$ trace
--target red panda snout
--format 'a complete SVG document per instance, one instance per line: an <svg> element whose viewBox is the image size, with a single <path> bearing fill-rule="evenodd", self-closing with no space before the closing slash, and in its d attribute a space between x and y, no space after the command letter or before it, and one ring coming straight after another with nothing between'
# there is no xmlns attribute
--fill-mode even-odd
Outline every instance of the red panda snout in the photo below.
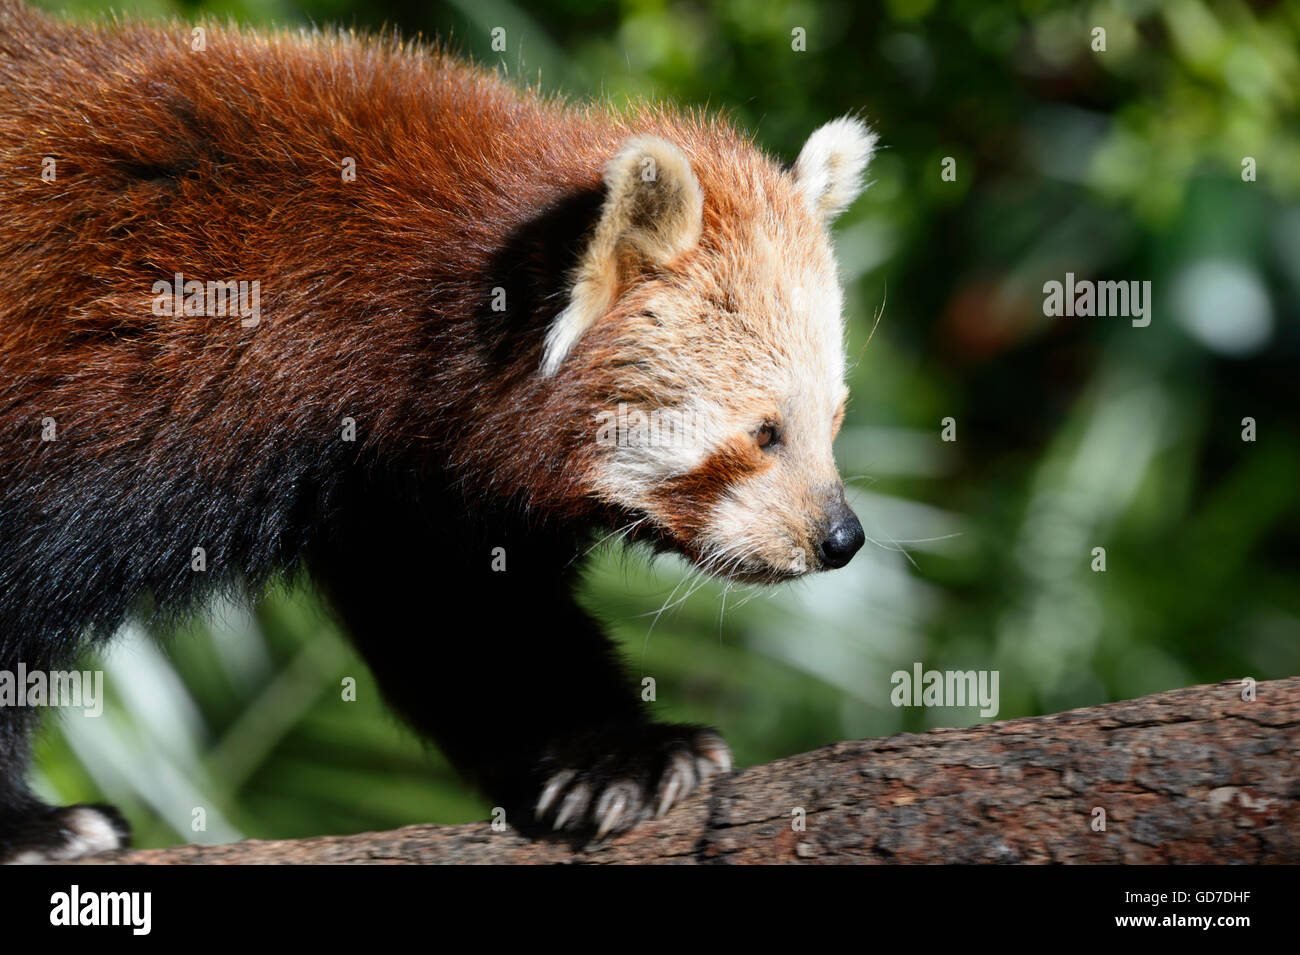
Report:
<svg viewBox="0 0 1300 955"><path fill-rule="evenodd" d="M861 526L845 502L842 485L834 472L808 468L797 460L739 480L706 510L700 536L702 557L695 562L724 577L752 582L776 582L846 565L865 540Z"/></svg>

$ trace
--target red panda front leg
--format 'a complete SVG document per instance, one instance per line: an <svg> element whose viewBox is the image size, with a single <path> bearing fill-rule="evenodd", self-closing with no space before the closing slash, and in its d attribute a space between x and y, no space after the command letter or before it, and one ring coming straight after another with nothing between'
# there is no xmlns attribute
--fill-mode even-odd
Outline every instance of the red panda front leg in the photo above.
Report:
<svg viewBox="0 0 1300 955"><path fill-rule="evenodd" d="M604 834L628 829L639 820L665 812L711 774L731 770L731 755L721 736L705 727L654 723L620 664L613 644L575 602L563 555L533 542L505 543L507 570L492 570L492 548L482 541L469 546L434 547L414 534L395 540L386 528L411 528L411 521L384 520L358 535L340 538L316 559L316 571L388 700L418 731L434 739L455 766L504 809L512 825Z"/></svg>

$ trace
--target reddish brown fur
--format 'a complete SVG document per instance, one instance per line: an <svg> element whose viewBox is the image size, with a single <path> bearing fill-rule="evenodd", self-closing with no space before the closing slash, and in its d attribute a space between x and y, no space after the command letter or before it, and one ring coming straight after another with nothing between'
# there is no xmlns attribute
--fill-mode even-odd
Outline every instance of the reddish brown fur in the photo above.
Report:
<svg viewBox="0 0 1300 955"><path fill-rule="evenodd" d="M678 541L691 541L704 529L713 505L731 489L739 485L742 480L772 466L772 461L748 435L739 435L727 442L691 472L664 481L654 494L659 510L670 523L672 531Z"/></svg>
<svg viewBox="0 0 1300 955"><path fill-rule="evenodd" d="M590 410L620 390L619 371L601 364L621 334L617 320L593 332L590 347L545 390L531 376L539 358L535 343L498 369L484 359L482 331L471 322L502 277L493 259L513 231L569 194L598 191L601 167L622 140L636 130L661 133L686 149L705 191L708 228L722 236L739 185L780 172L725 124L643 107L625 116L541 98L437 52L348 36L250 35L210 28L205 53L191 52L189 27L69 26L6 2L0 9L0 165L6 178L0 253L9 274L0 289L0 436L33 447L43 415L54 416L67 437L95 435L78 453L94 455L128 442L144 454L165 456L168 435L211 450L198 467L236 483L247 456L227 454L233 428L248 436L292 429L328 437L351 415L370 449L428 443L465 480L528 505L582 509L586 443L578 439ZM158 318L150 313L151 284L178 271L199 279L261 279L263 325L245 330L236 320ZM358 181L342 183L339 164L345 155L357 159ZM39 178L44 156L57 159L57 182Z"/></svg>

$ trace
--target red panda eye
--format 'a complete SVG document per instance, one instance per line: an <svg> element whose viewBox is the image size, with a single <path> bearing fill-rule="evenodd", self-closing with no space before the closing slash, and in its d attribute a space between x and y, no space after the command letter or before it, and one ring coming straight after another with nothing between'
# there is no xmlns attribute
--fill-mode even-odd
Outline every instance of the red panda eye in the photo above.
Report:
<svg viewBox="0 0 1300 955"><path fill-rule="evenodd" d="M755 440L759 448L767 450L772 448L780 443L780 436L776 425L769 422L762 425L755 434Z"/></svg>

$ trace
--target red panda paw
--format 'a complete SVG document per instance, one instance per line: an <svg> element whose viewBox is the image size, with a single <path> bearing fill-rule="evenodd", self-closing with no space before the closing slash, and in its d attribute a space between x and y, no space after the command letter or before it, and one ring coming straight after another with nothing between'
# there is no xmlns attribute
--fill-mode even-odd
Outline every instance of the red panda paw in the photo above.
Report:
<svg viewBox="0 0 1300 955"><path fill-rule="evenodd" d="M716 731L698 726L650 724L583 740L585 760L572 753L556 753L547 761L550 766L533 814L537 822L557 830L594 832L595 838L627 830L648 817L658 818L687 797L709 776L732 771L732 755L724 739Z"/></svg>
<svg viewBox="0 0 1300 955"><path fill-rule="evenodd" d="M84 804L51 809L21 820L12 836L0 840L0 862L7 864L34 864L71 861L85 856L127 847L130 841L130 826L118 811L111 806Z"/></svg>

